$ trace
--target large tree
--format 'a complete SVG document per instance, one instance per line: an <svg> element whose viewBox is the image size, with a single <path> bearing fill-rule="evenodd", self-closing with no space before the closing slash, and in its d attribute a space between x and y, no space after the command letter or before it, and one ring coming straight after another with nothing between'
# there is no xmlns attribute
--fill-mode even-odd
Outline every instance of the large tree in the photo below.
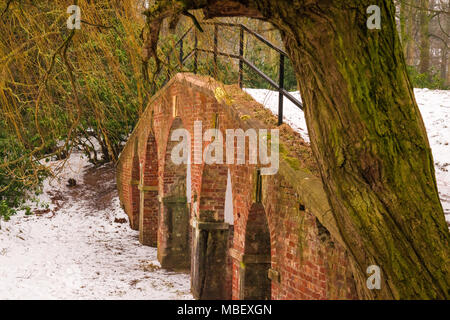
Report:
<svg viewBox="0 0 450 320"><path fill-rule="evenodd" d="M428 74L430 69L430 33L429 29L430 25L430 21L432 14L428 11L430 7L430 0L420 0L420 5L421 7L419 16L420 22L419 20L420 34L420 48L419 46L420 57L419 72Z"/></svg>
<svg viewBox="0 0 450 320"><path fill-rule="evenodd" d="M415 17L417 8L418 7L414 5L416 0L397 0L401 4L399 9L400 13L400 29L401 41L403 46L406 63L411 66L414 65L415 57L415 46L414 37Z"/></svg>
<svg viewBox="0 0 450 320"><path fill-rule="evenodd" d="M380 0L221 0L166 0L155 2L146 12L151 30L157 31L164 18L175 18L191 9L203 9L206 18L229 16L248 16L270 22L280 30L287 51L293 63L303 100L312 149L319 165L324 187L344 241L358 269L356 276L361 282L367 277L366 270L371 264L381 267L383 280L381 290L367 290L360 284L361 298L392 298L399 299L422 298L449 298L449 232L438 195L432 156L425 129L406 70L403 54L395 23L395 8L392 1ZM369 29L366 24L369 17L367 10L370 5L377 5L381 11L381 29ZM147 46L151 57L156 52L157 36L152 35Z"/></svg>

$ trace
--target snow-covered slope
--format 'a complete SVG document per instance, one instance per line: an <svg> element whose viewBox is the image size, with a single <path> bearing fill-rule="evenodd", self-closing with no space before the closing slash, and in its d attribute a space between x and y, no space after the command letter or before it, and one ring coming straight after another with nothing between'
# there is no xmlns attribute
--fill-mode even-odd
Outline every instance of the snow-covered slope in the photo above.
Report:
<svg viewBox="0 0 450 320"><path fill-rule="evenodd" d="M450 222L450 138L450 90L443 90L415 89L415 96L425 123L434 158L436 175L439 192L441 200L446 216L446 220ZM292 128L301 134L305 141L309 142L304 113L285 97L284 102L283 116L285 123L289 124ZM262 89L245 89L254 99L268 108L276 115L278 114L278 92ZM291 93L297 98L300 99L299 91Z"/></svg>
<svg viewBox="0 0 450 320"><path fill-rule="evenodd" d="M138 233L130 229L127 217L120 207L114 180L114 169L106 167L93 170L91 165L79 153L73 153L57 179L47 179L44 184L44 192L38 199L49 204L48 210L34 211L40 215L25 216L21 214L14 216L7 222L1 221L2 227L0 231L0 299L191 299L189 275L171 272L161 269L156 257L156 249L140 245L138 238ZM78 186L70 188L66 186L68 178L75 178ZM52 166L55 170L62 162L53 162Z"/></svg>

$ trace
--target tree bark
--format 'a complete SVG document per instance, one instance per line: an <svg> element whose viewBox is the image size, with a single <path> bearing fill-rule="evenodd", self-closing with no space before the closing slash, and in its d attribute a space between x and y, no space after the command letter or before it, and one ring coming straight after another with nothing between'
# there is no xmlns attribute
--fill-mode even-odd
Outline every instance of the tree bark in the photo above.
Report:
<svg viewBox="0 0 450 320"><path fill-rule="evenodd" d="M445 86L450 86L450 70L449 43L445 41L442 41L441 45L442 45L441 49L442 54L441 67L441 77L444 81ZM443 16L445 17L442 22L442 26L446 31L442 30L442 34L444 39L448 39L450 27L450 16ZM448 11L450 11L450 4L449 2L445 8ZM441 23L441 20L439 20L439 23ZM440 19L439 16L438 19Z"/></svg>
<svg viewBox="0 0 450 320"><path fill-rule="evenodd" d="M409 9L407 6L405 1L400 0L400 36L402 45L404 49L405 58L406 56L407 58L408 36L407 30L408 22L408 17Z"/></svg>
<svg viewBox="0 0 450 320"><path fill-rule="evenodd" d="M318 162L325 190L343 238L358 270L356 275L362 284L367 279L366 268L377 264L382 270L382 290L369 290L362 285L360 295L365 298L426 299L449 299L449 242L450 236L438 195L432 156L425 129L406 70L403 54L395 23L395 9L392 1L378 0L308 0L286 1L264 0L220 1L185 1L186 9L203 8L208 16L220 16L220 3L236 3L245 8L241 15L258 13L281 30L285 45L295 69L305 107L305 112L312 148ZM377 5L381 8L382 30L369 30L366 25L369 16L366 11L370 5ZM214 7L214 14L208 13L209 6Z"/></svg>
<svg viewBox="0 0 450 320"><path fill-rule="evenodd" d="M395 9L391 1L364 1L335 1L303 8L296 15L295 22L289 6L270 9L278 16L274 22L282 31L288 51L295 67L306 108L305 113L313 151L318 161L326 191L342 235L362 275L370 264L378 265L383 271L384 285L379 292L372 291L367 294L382 298L449 298L448 246L449 234L438 195L434 172L433 160L424 125L408 78L395 24ZM366 8L376 3L382 11L382 30L368 30Z"/></svg>
<svg viewBox="0 0 450 320"><path fill-rule="evenodd" d="M414 25L416 14L416 10L412 5L407 5L406 0L402 0L401 4L402 8L401 9L404 13L404 33L402 41L403 46L405 54L406 63L409 67L415 65L415 56L414 33Z"/></svg>

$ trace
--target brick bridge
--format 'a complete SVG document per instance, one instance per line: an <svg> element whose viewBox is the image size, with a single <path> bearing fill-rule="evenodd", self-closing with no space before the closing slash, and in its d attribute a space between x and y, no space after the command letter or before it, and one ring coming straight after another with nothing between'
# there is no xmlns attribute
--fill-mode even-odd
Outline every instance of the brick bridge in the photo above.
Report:
<svg viewBox="0 0 450 320"><path fill-rule="evenodd" d="M141 244L157 247L159 260L163 268L190 271L192 294L197 299L357 299L357 288L352 265L338 232L312 158L309 146L287 125L277 126L277 118L236 86L225 86L210 78L181 72L175 76L153 97L125 146L117 165L117 182L121 203L130 220L131 228L139 230ZM173 130L184 128L191 132L191 153L203 152L209 143L204 141L199 146L194 143L194 121L202 121L204 130L215 127L224 134L226 129L280 128L280 168L276 175L260 175L259 166L248 162L248 149L244 165L194 163L176 165L171 159L172 148L180 142L170 140Z"/></svg>

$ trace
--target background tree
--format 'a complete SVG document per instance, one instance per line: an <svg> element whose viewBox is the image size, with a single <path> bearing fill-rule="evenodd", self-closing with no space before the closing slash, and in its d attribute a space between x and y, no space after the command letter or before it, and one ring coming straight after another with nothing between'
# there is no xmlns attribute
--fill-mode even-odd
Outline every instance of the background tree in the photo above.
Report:
<svg viewBox="0 0 450 320"><path fill-rule="evenodd" d="M448 80L448 61L447 57L448 53L450 25L450 6L448 0L396 0L397 12L397 20L404 50L405 57L414 87L425 87L433 89L444 89L449 87L450 83Z"/></svg>
<svg viewBox="0 0 450 320"><path fill-rule="evenodd" d="M144 21L141 14L143 6L136 1L125 1L114 3L107 1L81 1L75 2L82 7L82 30L68 30L66 23L68 16L66 10L74 1L0 1L0 145L11 147L1 151L0 174L0 199L5 201L11 206L15 206L26 190L39 185L41 173L44 169L45 159L64 158L72 148L81 148L95 164L113 161L118 155L148 98L148 87L142 79L140 50L142 45L140 34Z"/></svg>

